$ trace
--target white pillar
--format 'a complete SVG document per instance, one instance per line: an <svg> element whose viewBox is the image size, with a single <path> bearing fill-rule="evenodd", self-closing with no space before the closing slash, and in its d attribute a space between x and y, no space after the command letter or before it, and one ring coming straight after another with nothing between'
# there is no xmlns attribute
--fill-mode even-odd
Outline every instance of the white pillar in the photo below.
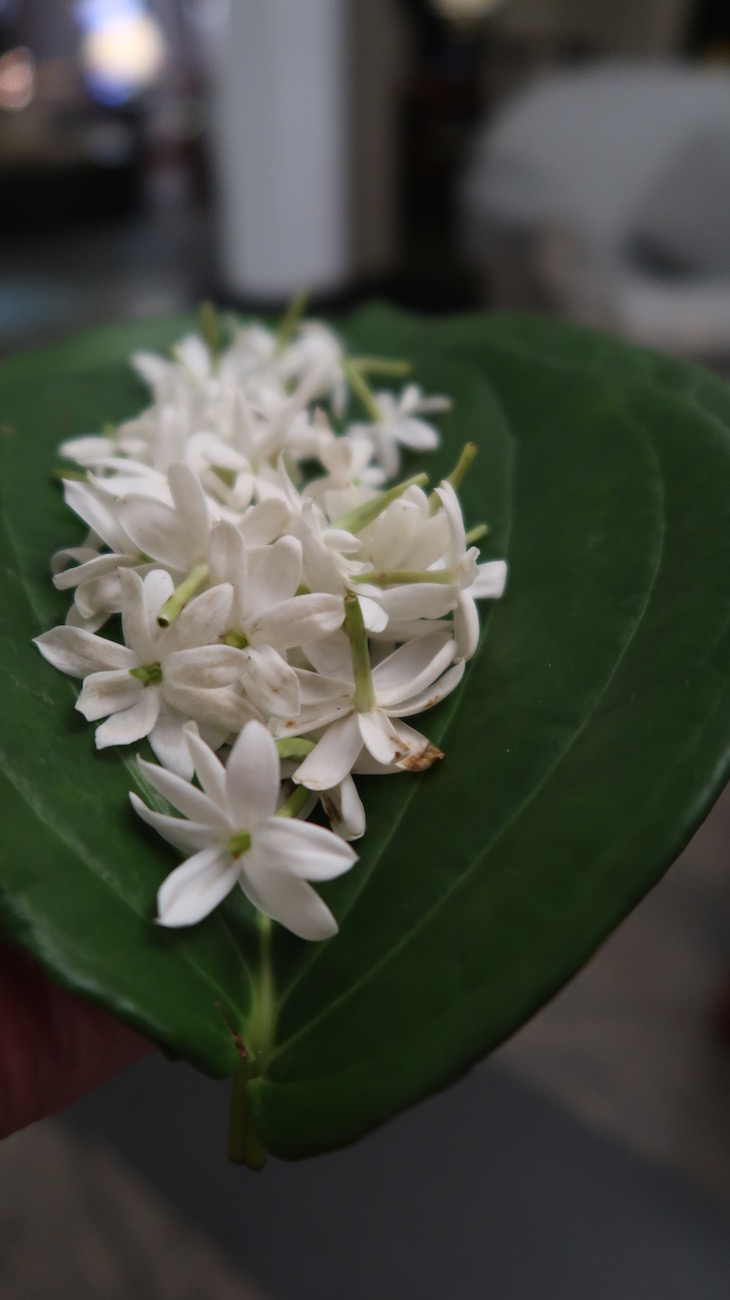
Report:
<svg viewBox="0 0 730 1300"><path fill-rule="evenodd" d="M348 200L349 88L348 0L231 0L222 38L213 94L213 140L217 182L221 271L224 288L242 297L263 300L283 300L303 287L318 295L336 292L347 284L351 271Z"/></svg>

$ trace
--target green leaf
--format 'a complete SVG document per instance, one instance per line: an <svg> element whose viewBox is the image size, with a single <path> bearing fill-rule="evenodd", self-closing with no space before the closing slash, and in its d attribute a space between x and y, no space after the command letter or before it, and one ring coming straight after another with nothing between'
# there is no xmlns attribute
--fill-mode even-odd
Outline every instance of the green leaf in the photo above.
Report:
<svg viewBox="0 0 730 1300"><path fill-rule="evenodd" d="M354 351L414 358L418 382L456 398L443 422L444 447L423 466L435 479L450 470L466 440L480 445L461 492L469 525L489 523L483 557L507 556L511 569L505 598L483 609L481 646L458 691L421 721L446 760L426 774L360 783L369 823L357 868L322 891L341 922L340 935L323 945L308 945L275 927L272 950L275 1024L263 1072L247 1085L253 1116L264 1146L286 1158L315 1154L354 1139L459 1074L512 1032L567 980L677 855L723 786L730 756L730 527L730 394L725 385L691 367L591 334L540 320L478 317L426 323L375 305L344 326ZM7 362L0 369L0 418L12 431L2 435L3 597L0 613L0 807L5 821L0 906L5 931L27 945L59 982L105 1004L166 1047L214 1075L232 1074L239 1060L231 1027L245 1038L260 1013L259 936L251 908L234 898L192 932L163 932L153 924L155 891L175 860L126 809L135 770L126 752L96 754L91 730L73 710L73 689L34 651L29 638L63 618L65 604L46 576L51 552L79 536L50 475L57 441L135 412L144 396L124 364L134 347L169 344L189 324L175 321L127 325Z"/></svg>

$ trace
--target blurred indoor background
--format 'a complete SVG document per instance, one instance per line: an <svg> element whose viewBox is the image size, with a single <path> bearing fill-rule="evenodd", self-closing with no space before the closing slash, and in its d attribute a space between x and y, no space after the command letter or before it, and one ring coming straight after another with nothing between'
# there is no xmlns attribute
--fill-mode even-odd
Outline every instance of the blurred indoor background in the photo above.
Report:
<svg viewBox="0 0 730 1300"><path fill-rule="evenodd" d="M730 4L721 0L0 0L0 352L5 354L101 322L187 309L207 297L240 309L279 308L304 287L320 310L339 310L375 294L416 310L441 313L486 306L552 312L696 359L730 375ZM513 1041L461 1083L352 1149L302 1166L271 1165L260 1179L225 1165L226 1089L154 1058L80 1103L70 1114L35 1127L0 1146L0 1295L6 1300L208 1299L331 1300L482 1300L719 1300L730 1295L730 1051L723 993L730 967L730 803L726 795L677 866L567 990Z"/></svg>

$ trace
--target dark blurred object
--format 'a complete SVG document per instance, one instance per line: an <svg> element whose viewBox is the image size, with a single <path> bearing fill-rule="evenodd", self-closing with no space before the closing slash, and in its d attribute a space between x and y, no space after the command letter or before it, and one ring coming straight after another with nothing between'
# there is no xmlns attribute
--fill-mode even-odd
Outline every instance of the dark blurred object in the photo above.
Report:
<svg viewBox="0 0 730 1300"><path fill-rule="evenodd" d="M730 61L730 6L727 0L699 0L693 7L693 13L688 32L688 47L691 52L722 58L726 61Z"/></svg>

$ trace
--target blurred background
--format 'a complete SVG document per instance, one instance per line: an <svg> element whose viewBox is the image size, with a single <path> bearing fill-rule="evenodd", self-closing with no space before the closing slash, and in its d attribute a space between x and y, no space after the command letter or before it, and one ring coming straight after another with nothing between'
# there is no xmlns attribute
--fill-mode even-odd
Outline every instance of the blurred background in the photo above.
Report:
<svg viewBox="0 0 730 1300"><path fill-rule="evenodd" d="M684 355L730 375L730 6L723 0L122 0L0 0L0 354L101 322L190 308L206 297L244 309L279 308L306 286L318 310L340 310L374 294L428 313L485 307L547 311ZM730 1054L725 989L730 965L730 800L726 795L670 875L558 999L469 1078L349 1151L294 1167L273 1162L260 1178L225 1165L226 1088L153 1058L63 1115L0 1146L0 1292L4 1300L267 1297L271 1300L436 1300L445 1294L466 1300L725 1300L730 1293Z"/></svg>

